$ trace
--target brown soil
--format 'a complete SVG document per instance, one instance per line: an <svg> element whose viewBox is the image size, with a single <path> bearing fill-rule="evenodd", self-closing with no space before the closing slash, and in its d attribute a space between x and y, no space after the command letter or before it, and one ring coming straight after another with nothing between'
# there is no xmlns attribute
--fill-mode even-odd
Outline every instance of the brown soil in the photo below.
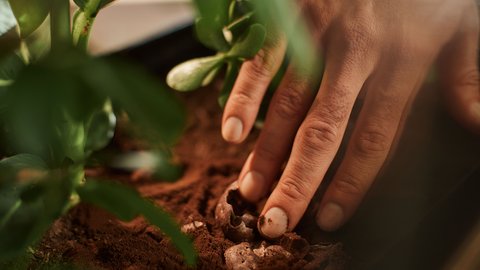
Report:
<svg viewBox="0 0 480 270"><path fill-rule="evenodd" d="M254 131L246 143L238 146L225 143L220 136L221 111L216 103L215 92L207 89L187 95L184 99L189 109L189 123L184 136L175 148L175 155L187 167L184 176L175 183L162 183L140 173L126 173L105 169L91 169L89 173L108 177L134 186L145 196L152 199L174 216L192 238L198 254L197 269L226 269L224 253L229 248L237 244L225 238L222 230L215 221L214 213L217 202L227 186L235 180L244 162L252 147L258 132ZM45 236L36 250L31 268L35 268L52 263L74 264L84 267L98 269L185 269L182 258L163 235L157 230L149 226L140 218L128 223L121 222L107 212L89 205L81 204L70 211L67 215L56 222ZM280 259L275 263L259 264L260 269L289 269L294 266L298 269L315 260L315 269L339 269L345 261L340 245L316 245L309 248L314 254L299 256L293 264L284 264ZM142 147L118 135L114 146L124 150L138 149ZM312 229L317 239L325 239L317 229ZM251 243L257 247L266 244Z"/></svg>

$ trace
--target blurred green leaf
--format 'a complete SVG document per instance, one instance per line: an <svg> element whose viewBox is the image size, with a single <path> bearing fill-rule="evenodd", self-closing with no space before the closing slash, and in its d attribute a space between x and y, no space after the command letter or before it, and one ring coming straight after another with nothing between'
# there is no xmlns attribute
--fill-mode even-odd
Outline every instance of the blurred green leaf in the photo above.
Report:
<svg viewBox="0 0 480 270"><path fill-rule="evenodd" d="M64 110L59 113L60 114L58 120L51 124L56 125L58 137L61 144L62 154L61 158L67 158L75 163L83 162L86 158L85 147L86 139L85 128L83 119L77 120L72 117L68 110Z"/></svg>
<svg viewBox="0 0 480 270"><path fill-rule="evenodd" d="M0 259L2 260L11 258L23 252L28 245L37 240L40 235L47 229L48 225L44 220L46 219L43 216L44 206L41 201L36 201L35 203L27 204L23 204L18 199L11 207L7 213L2 213L3 220L0 229L0 237L3 241L0 241ZM14 197L12 201L16 198Z"/></svg>
<svg viewBox="0 0 480 270"><path fill-rule="evenodd" d="M246 14L252 12L254 9L252 5L251 0L234 0L233 2L232 0L229 9L229 21L232 22L237 18L241 17Z"/></svg>
<svg viewBox="0 0 480 270"><path fill-rule="evenodd" d="M19 154L0 160L0 177L2 180L9 177L13 176L23 169L45 170L47 169L47 165L43 159L38 156L30 154Z"/></svg>
<svg viewBox="0 0 480 270"><path fill-rule="evenodd" d="M19 203L14 205L15 208L10 217L0 229L0 237L3 241L0 241L0 259L6 259L11 258L23 252L26 247L36 242L48 228L54 220L54 218L45 214L52 210L47 208L52 206L47 204L46 204L44 200L37 200L30 203Z"/></svg>
<svg viewBox="0 0 480 270"><path fill-rule="evenodd" d="M202 18L198 18L195 23L195 29L197 37L202 44L211 49L219 51L227 51L230 47L224 36L223 31L223 27L220 28L209 20Z"/></svg>
<svg viewBox="0 0 480 270"><path fill-rule="evenodd" d="M95 112L92 117L88 125L87 130L87 136L85 148L87 152L97 151L105 147L110 141L113 137L116 124L116 118L113 112L110 101L107 101L104 107L100 110Z"/></svg>
<svg viewBox="0 0 480 270"><path fill-rule="evenodd" d="M176 141L183 130L186 116L183 108L166 87L162 85L153 77L140 68L117 61L103 61L99 60L84 69L83 76L89 87L93 89L98 93L110 97L113 103L119 106L127 112L134 123L138 123L148 131L154 132L165 144L172 144Z"/></svg>
<svg viewBox="0 0 480 270"><path fill-rule="evenodd" d="M5 102L6 106L4 116L9 132L10 144L15 152L31 153L41 157L51 166L59 166L63 159L67 156L75 160L80 160L83 149L78 149L81 144L81 139L76 131L82 132L83 125L81 115L88 114L89 100L95 97L88 93L88 88L84 88L73 71L79 67L55 67L49 66L48 61L37 64L30 65L21 72L14 83L8 89L5 96Z"/></svg>
<svg viewBox="0 0 480 270"><path fill-rule="evenodd" d="M215 78L221 70L222 69L222 65L219 65L208 73L208 74L205 78L202 83L202 86L205 86L211 83Z"/></svg>
<svg viewBox="0 0 480 270"><path fill-rule="evenodd" d="M23 270L27 269L30 265L33 258L33 254L27 251L22 253L17 256L8 260L0 261L0 269L19 270Z"/></svg>
<svg viewBox="0 0 480 270"><path fill-rule="evenodd" d="M237 42L234 45L228 53L228 56L233 57L245 58L248 59L254 57L263 46L266 36L266 30L264 26L260 24L252 24L249 28L243 37Z"/></svg>
<svg viewBox="0 0 480 270"><path fill-rule="evenodd" d="M0 256L0 260L10 259L20 254L30 245L37 241L48 228L55 219L58 218L67 204L71 193L71 183L65 179L71 175L56 171L58 172L50 173L41 180L34 183L22 184L0 189L0 217L2 217L0 224ZM34 188L35 193L28 194L28 189L36 186L35 185L43 186L43 188ZM24 195L24 200L21 199Z"/></svg>
<svg viewBox="0 0 480 270"><path fill-rule="evenodd" d="M6 186L10 185L16 181L21 180L25 182L34 180L38 178L43 176L47 169L47 165L43 159L37 156L30 154L19 154L0 160L0 189ZM19 174L23 171L23 175Z"/></svg>
<svg viewBox="0 0 480 270"><path fill-rule="evenodd" d="M194 0L194 3L197 8L198 14L198 18L195 25L198 38L205 46L218 51L224 51L228 50L229 46L224 37L222 31L224 26L228 24L228 13L230 2L230 0Z"/></svg>
<svg viewBox="0 0 480 270"><path fill-rule="evenodd" d="M223 86L219 96L218 101L219 105L223 108L228 100L230 94L233 87L238 76L241 64L239 61L233 60L228 63L228 65Z"/></svg>
<svg viewBox="0 0 480 270"><path fill-rule="evenodd" d="M0 60L0 80L14 80L18 74L21 69L25 67L25 65L21 59L17 54L13 53L12 53L1 59Z"/></svg>
<svg viewBox="0 0 480 270"><path fill-rule="evenodd" d="M211 72L223 64L225 59L223 55L217 55L215 56L193 59L176 66L171 70L167 76L167 84L174 89L180 91L191 91L205 85L205 82Z"/></svg>
<svg viewBox="0 0 480 270"><path fill-rule="evenodd" d="M42 23L48 15L50 6L50 2L45 0L9 0L12 10L15 16L19 26L20 30L21 37L24 38L28 36L36 30Z"/></svg>
<svg viewBox="0 0 480 270"><path fill-rule="evenodd" d="M130 221L138 215L141 215L153 225L157 226L164 233L170 237L173 243L182 253L187 263L192 267L196 260L196 254L189 238L180 231L177 224L169 215L149 201L141 197L138 193L131 189L122 185L115 183L103 181L96 181L88 180L85 184L77 189L78 193L83 201L96 205L114 214L120 219L126 221Z"/></svg>
<svg viewBox="0 0 480 270"><path fill-rule="evenodd" d="M228 20L228 13L231 0L193 0L196 7L200 17L211 19L219 22L223 26Z"/></svg>
<svg viewBox="0 0 480 270"><path fill-rule="evenodd" d="M29 63L35 63L46 57L50 50L51 37L50 32L50 20L48 16L47 19L30 35L23 40L25 47L22 49L27 51L28 55L23 55L28 57Z"/></svg>
<svg viewBox="0 0 480 270"><path fill-rule="evenodd" d="M320 58L317 57L313 41L307 29L305 21L298 17L298 8L295 1L289 0L270 1L258 0L252 0L252 1L261 21L265 23L265 25L270 25L268 29L278 29L286 35L289 45L289 52L296 64L299 70L309 72L319 65Z"/></svg>
<svg viewBox="0 0 480 270"><path fill-rule="evenodd" d="M240 36L240 34L244 32L251 23L254 13L252 12L248 12L250 13L245 14L233 21L229 24L226 26L226 30L230 31L234 37Z"/></svg>

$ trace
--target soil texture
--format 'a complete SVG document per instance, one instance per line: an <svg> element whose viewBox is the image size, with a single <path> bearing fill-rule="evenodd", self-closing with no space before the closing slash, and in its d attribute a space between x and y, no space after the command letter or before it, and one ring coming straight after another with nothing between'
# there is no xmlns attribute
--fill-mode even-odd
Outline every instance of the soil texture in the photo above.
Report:
<svg viewBox="0 0 480 270"><path fill-rule="evenodd" d="M209 89L203 89L182 97L189 111L189 120L185 133L174 150L175 158L185 165L185 172L182 178L174 183L162 182L140 172L127 173L105 168L93 168L88 170L88 174L116 180L131 185L174 216L181 226L183 231L191 236L198 254L198 269L343 269L347 260L340 244L324 242L327 238L314 226L308 230L310 235L314 234L315 243L309 243L302 237L294 233L287 234L280 240L268 241L256 235L254 239L246 242L226 237L221 226L215 219L215 211L218 202L227 187L236 180L242 166L253 146L258 131L253 131L248 140L241 145L231 145L224 142L220 134L221 110L216 102L216 92ZM87 204L80 204L56 222L47 233L34 253L34 259L31 265L32 270L51 263L71 264L90 269L187 269L182 258L164 235L139 218L127 223L118 220L107 212ZM120 129L112 145L123 151L139 150L145 146L130 140ZM306 231L304 225L302 232Z"/></svg>

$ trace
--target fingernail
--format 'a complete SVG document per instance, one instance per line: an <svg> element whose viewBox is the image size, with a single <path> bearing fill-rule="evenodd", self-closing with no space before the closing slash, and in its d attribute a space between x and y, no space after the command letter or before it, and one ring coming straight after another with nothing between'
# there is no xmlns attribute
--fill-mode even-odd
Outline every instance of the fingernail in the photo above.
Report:
<svg viewBox="0 0 480 270"><path fill-rule="evenodd" d="M243 124L241 120L239 118L235 117L231 117L226 120L226 121L222 129L222 135L224 139L230 142L238 142L241 138L243 131Z"/></svg>
<svg viewBox="0 0 480 270"><path fill-rule="evenodd" d="M242 196L248 201L252 202L256 202L262 197L264 189L265 182L263 176L259 173L255 171L251 171L246 174L242 180L239 190Z"/></svg>
<svg viewBox="0 0 480 270"><path fill-rule="evenodd" d="M317 225L322 229L329 232L334 231L340 227L342 223L344 215L342 209L338 204L334 203L327 203L319 213L317 217Z"/></svg>
<svg viewBox="0 0 480 270"><path fill-rule="evenodd" d="M278 207L273 207L267 211L264 215L259 218L258 225L259 232L266 238L274 239L279 237L283 235L287 231L288 225L288 217L285 211Z"/></svg>

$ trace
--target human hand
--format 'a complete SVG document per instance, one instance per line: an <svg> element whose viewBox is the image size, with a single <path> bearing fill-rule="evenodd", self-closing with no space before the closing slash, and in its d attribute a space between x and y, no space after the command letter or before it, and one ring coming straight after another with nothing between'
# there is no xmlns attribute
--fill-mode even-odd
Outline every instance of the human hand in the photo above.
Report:
<svg viewBox="0 0 480 270"><path fill-rule="evenodd" d="M382 0L342 0L297 0L298 7L308 22L319 52L325 58L325 71L318 94L313 87L312 77L299 73L291 64L273 98L260 136L239 177L240 191L247 200L256 202L268 194L285 161L286 165L277 185L269 197L261 214L259 230L265 237L274 238L295 227L303 215L339 148L354 104L360 93L364 96L364 103L341 164L321 201L316 222L325 231L335 231L352 216L368 190L386 159L398 130L411 102L434 61L439 60L439 76L446 87L449 104L457 118L476 132L480 132L480 94L478 81L477 54L479 33L477 8L474 0ZM222 133L227 142L241 143L251 130L267 87L279 67L286 49L286 40L281 36L269 42L254 59L245 62L224 111Z"/></svg>

